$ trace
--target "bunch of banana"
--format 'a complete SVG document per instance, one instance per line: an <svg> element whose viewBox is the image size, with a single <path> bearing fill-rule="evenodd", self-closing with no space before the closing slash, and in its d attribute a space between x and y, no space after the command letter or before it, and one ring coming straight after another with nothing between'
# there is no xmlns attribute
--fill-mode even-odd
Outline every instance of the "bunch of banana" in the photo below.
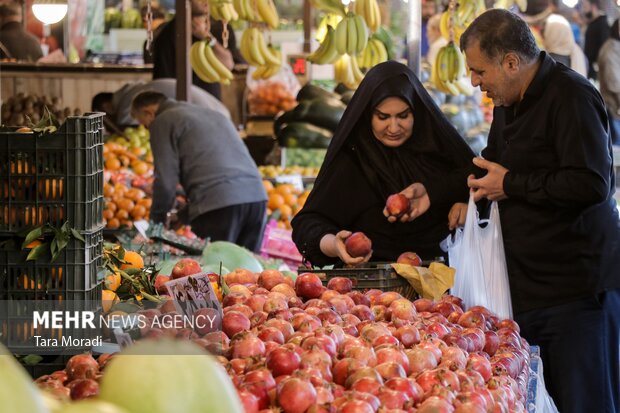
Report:
<svg viewBox="0 0 620 413"><path fill-rule="evenodd" d="M281 68L281 63L282 59L280 50L274 48L273 46L269 45L268 48L270 53L274 55L278 59L279 63L275 64L268 63L264 65L260 66L252 73L252 77L254 80L263 79L267 79L273 76L279 72Z"/></svg>
<svg viewBox="0 0 620 413"><path fill-rule="evenodd" d="M307 56L307 60L315 64L328 64L332 63L337 59L339 55L335 43L335 30L332 26L327 26L326 34L324 39L318 48L314 52Z"/></svg>
<svg viewBox="0 0 620 413"><path fill-rule="evenodd" d="M458 7L456 11L455 17L459 26L467 27L472 21L486 10L486 5L484 0L460 0Z"/></svg>
<svg viewBox="0 0 620 413"><path fill-rule="evenodd" d="M336 14L328 13L323 16L318 26L315 34L315 38L318 42L322 43L327 33L328 27L329 25L333 28L337 27L338 23L341 21L343 17Z"/></svg>
<svg viewBox="0 0 620 413"><path fill-rule="evenodd" d="M215 55L211 47L205 39L192 44L189 55L190 64L193 70L201 80L210 83L221 83L227 85L230 83L233 78L231 71L225 67Z"/></svg>
<svg viewBox="0 0 620 413"><path fill-rule="evenodd" d="M525 12L527 8L527 0L497 0L494 5L494 8L496 8L511 9L514 5L518 5L517 6L521 12Z"/></svg>
<svg viewBox="0 0 620 413"><path fill-rule="evenodd" d="M335 40L336 48L339 54L343 54L356 55L364 50L368 41L368 28L363 18L359 15L348 12L344 19L337 25L335 32Z"/></svg>
<svg viewBox="0 0 620 413"><path fill-rule="evenodd" d="M261 31L256 27L249 27L244 30L241 38L239 49L244 59L252 66L262 66L267 64L272 65L277 65L281 64L281 60L276 57L268 47Z"/></svg>
<svg viewBox="0 0 620 413"><path fill-rule="evenodd" d="M346 16L346 11L344 6L340 0L310 0L310 4L315 8L325 12L334 14L342 16Z"/></svg>
<svg viewBox="0 0 620 413"><path fill-rule="evenodd" d="M264 22L272 29L276 29L279 25L279 16L273 0L233 0L233 5L239 16L242 19L253 22Z"/></svg>
<svg viewBox="0 0 620 413"><path fill-rule="evenodd" d="M449 21L450 19L450 11L446 11L442 13L440 21L440 32L442 36L447 40L451 40L449 35L450 25ZM461 36L467 27L459 21L458 15L455 11L453 26L454 36L454 42L459 43Z"/></svg>
<svg viewBox="0 0 620 413"><path fill-rule="evenodd" d="M356 0L354 6L354 10L356 14L362 16L371 32L376 32L381 24L381 17L380 10L378 5L377 0Z"/></svg>
<svg viewBox="0 0 620 413"><path fill-rule="evenodd" d="M221 0L217 1L209 1L209 11L211 15L214 19L219 20L226 22L234 21L239 19L239 15L235 9L231 0Z"/></svg>
<svg viewBox="0 0 620 413"><path fill-rule="evenodd" d="M338 82L343 84L350 89L357 89L364 76L364 75L359 68L356 58L348 55L344 54L334 63L334 79Z"/></svg>
<svg viewBox="0 0 620 413"><path fill-rule="evenodd" d="M384 62L388 60L388 56L386 48L384 44L379 40L371 36L366 47L361 54L357 56L357 60L359 67L365 69L369 69L374 66L380 63Z"/></svg>
<svg viewBox="0 0 620 413"><path fill-rule="evenodd" d="M465 58L454 42L450 42L449 44L440 49L437 55L436 60L432 67L431 82L441 91L453 95L457 95L461 94L470 95L473 93L473 88L467 78L467 71L465 62Z"/></svg>

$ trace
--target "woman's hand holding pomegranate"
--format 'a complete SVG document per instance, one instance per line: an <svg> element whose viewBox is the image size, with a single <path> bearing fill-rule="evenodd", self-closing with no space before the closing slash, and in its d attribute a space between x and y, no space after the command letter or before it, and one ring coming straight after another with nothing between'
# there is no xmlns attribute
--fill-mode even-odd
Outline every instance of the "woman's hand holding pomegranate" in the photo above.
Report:
<svg viewBox="0 0 620 413"><path fill-rule="evenodd" d="M320 244L321 251L326 255L330 257L338 257L341 261L347 265L358 265L369 261L372 253L370 240L362 234L358 235L352 237L353 233L351 231L343 230L335 234L327 234L321 239ZM352 247L357 251L365 252L365 254L360 256L352 256L351 251ZM364 244L362 245L354 245L356 244ZM351 236L351 239L346 243ZM349 246L347 249L347 243ZM354 253L353 255L358 255Z"/></svg>
<svg viewBox="0 0 620 413"><path fill-rule="evenodd" d="M405 196L409 201L409 208L407 212L398 216L391 214L388 205L384 208L383 213L387 218L389 222L393 223L398 220L401 222L407 222L412 221L426 212L430 207L430 200L425 187L422 183L414 183L399 193Z"/></svg>

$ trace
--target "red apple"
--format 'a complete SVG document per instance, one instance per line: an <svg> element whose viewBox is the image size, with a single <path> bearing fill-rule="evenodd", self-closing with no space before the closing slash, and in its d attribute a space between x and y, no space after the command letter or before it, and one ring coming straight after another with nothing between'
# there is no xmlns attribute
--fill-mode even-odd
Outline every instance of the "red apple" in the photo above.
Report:
<svg viewBox="0 0 620 413"><path fill-rule="evenodd" d="M171 275L172 279L176 279L191 275L197 274L203 271L202 270L199 263L193 259L189 258L183 258L177 262L172 271Z"/></svg>
<svg viewBox="0 0 620 413"><path fill-rule="evenodd" d="M161 294L166 294L168 293L166 287L163 285L167 282L171 280L169 276L161 275L157 275L155 279L154 286L158 293Z"/></svg>
<svg viewBox="0 0 620 413"><path fill-rule="evenodd" d="M402 252L397 259L397 263L402 264L406 264L414 266L420 266L422 262L421 258L415 253L413 252Z"/></svg>
<svg viewBox="0 0 620 413"><path fill-rule="evenodd" d="M371 241L364 233L360 232L355 232L345 240L345 247L347 252L350 256L354 258L359 257L363 257L369 254L372 250L372 245Z"/></svg>
<svg viewBox="0 0 620 413"><path fill-rule="evenodd" d="M410 200L404 195L400 193L391 195L387 199L386 204L386 208L389 215L398 218L408 212L410 208Z"/></svg>

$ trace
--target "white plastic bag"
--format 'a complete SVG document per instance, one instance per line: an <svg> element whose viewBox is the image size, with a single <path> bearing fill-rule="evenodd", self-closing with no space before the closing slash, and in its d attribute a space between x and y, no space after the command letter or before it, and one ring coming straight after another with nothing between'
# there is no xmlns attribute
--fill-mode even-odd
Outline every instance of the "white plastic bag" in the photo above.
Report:
<svg viewBox="0 0 620 413"><path fill-rule="evenodd" d="M483 305L501 318L512 318L512 310L510 294L498 206L496 202L492 202L489 220L479 220L476 206L472 194L470 196L466 219L464 228L458 228L453 240L450 235L446 241L449 257L450 265L456 269L455 283L451 293L462 298L466 307L477 305ZM485 227L479 226L486 223Z"/></svg>

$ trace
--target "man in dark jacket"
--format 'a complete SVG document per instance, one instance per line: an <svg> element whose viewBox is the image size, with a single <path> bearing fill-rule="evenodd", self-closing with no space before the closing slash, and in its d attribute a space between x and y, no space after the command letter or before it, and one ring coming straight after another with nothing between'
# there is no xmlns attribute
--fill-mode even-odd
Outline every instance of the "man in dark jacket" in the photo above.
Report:
<svg viewBox="0 0 620 413"><path fill-rule="evenodd" d="M561 412L620 412L619 350L620 320L620 220L614 199L615 183L607 115L602 97L586 79L540 52L525 22L509 11L494 8L480 15L462 35L461 42L471 74L472 84L481 87L493 101L495 106L487 147L474 162L479 170L467 180L477 199L498 200L515 319L521 327L521 333L531 344L540 346L544 366L545 384Z"/></svg>
<svg viewBox="0 0 620 413"><path fill-rule="evenodd" d="M610 35L610 30L607 19L602 6L602 0L584 0L583 5L583 11L588 23L585 33L584 52L588 60L588 78L597 79L598 72L597 61L598 55L601 48Z"/></svg>
<svg viewBox="0 0 620 413"><path fill-rule="evenodd" d="M165 222L169 211L173 207L177 185L181 184L189 200L189 220L193 231L200 237L233 242L257 252L260 248L266 216L266 194L257 167L230 120L222 114L209 109L167 98L164 94L146 90L135 97L132 104L132 114L138 121L149 129L155 169L151 218L155 222Z"/></svg>
<svg viewBox="0 0 620 413"><path fill-rule="evenodd" d="M41 46L38 38L25 30L22 21L22 6L16 1L7 1L0 5L0 42L3 46L2 49L8 58L13 58L22 61L35 62L43 56Z"/></svg>

